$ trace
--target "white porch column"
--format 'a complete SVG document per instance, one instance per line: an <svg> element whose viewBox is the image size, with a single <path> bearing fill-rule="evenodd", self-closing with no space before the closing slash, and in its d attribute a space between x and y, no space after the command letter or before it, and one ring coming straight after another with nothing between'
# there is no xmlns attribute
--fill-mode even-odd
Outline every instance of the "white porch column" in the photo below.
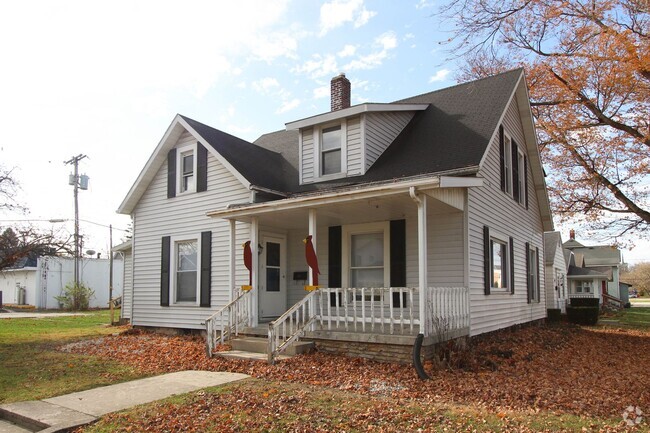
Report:
<svg viewBox="0 0 650 433"><path fill-rule="evenodd" d="M316 209L309 209L308 228L308 234L312 236L312 244L315 252L317 253L318 249L317 248L317 213ZM312 269L310 268L308 269L309 275L309 285L314 285L313 274Z"/></svg>
<svg viewBox="0 0 650 433"><path fill-rule="evenodd" d="M418 257L419 295L420 299L419 306L420 331L425 337L429 335L426 326L426 306L428 287L428 263L427 250L428 246L427 225L427 194L417 194L414 188L410 188L410 195L417 204L418 216Z"/></svg>
<svg viewBox="0 0 650 433"><path fill-rule="evenodd" d="M229 287L229 302L233 300L233 292L235 288L236 282L236 256L237 252L236 243L236 221L231 219L229 222L229 265L229 277L228 281Z"/></svg>
<svg viewBox="0 0 650 433"><path fill-rule="evenodd" d="M251 316L252 318L253 326L258 326L258 311L259 289L259 257L258 253L259 237L259 221L257 217L252 217L251 220L250 232L252 260L252 286L253 296L251 304L252 308Z"/></svg>

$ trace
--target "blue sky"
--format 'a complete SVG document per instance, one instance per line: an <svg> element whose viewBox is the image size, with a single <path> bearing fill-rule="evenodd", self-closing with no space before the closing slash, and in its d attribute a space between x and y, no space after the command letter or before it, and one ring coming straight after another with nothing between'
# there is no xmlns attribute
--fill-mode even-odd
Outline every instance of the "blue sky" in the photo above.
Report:
<svg viewBox="0 0 650 433"><path fill-rule="evenodd" d="M343 71L352 82L352 102L387 102L455 84L455 65L440 42L450 37L435 14L437 5L431 0L393 1L345 0L319 1L261 1L213 2L129 1L96 2L59 0L47 1L3 2L0 6L0 118L3 124L0 139L0 162L7 167L16 167L14 174L23 187L19 198L31 209L29 217L37 219L73 218L72 188L66 184L70 168L62 162L81 152L90 157L81 163L81 171L90 175L90 189L80 193L80 218L125 228L129 219L114 212L177 112L250 141L263 133L282 129L285 123L329 110L329 79ZM108 244L106 229L83 223L87 247L104 252ZM62 230L72 230L72 223L62 224Z"/></svg>

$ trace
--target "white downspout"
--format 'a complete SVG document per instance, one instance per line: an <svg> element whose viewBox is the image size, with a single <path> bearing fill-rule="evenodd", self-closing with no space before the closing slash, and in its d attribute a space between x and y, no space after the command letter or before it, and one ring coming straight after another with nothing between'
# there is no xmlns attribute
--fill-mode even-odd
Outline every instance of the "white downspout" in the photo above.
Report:
<svg viewBox="0 0 650 433"><path fill-rule="evenodd" d="M409 196L414 200L417 205L418 217L418 270L420 295L419 309L420 327L420 331L426 338L429 333L426 324L426 314L427 300L426 296L428 292L428 259L427 255L428 251L427 220L427 195L418 195L415 187L409 187Z"/></svg>

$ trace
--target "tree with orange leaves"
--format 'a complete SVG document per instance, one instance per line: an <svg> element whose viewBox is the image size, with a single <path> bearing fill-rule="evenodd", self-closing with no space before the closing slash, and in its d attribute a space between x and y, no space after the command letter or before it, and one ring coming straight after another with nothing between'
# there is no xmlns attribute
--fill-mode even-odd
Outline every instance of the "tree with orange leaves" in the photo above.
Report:
<svg viewBox="0 0 650 433"><path fill-rule="evenodd" d="M586 222L592 229L605 229L614 237L630 240L635 236L650 238L650 0L452 0L440 12L455 24L454 36L449 40L455 51L469 59L460 79L477 78L520 66L525 68L542 157L547 169L552 205L560 219Z"/></svg>

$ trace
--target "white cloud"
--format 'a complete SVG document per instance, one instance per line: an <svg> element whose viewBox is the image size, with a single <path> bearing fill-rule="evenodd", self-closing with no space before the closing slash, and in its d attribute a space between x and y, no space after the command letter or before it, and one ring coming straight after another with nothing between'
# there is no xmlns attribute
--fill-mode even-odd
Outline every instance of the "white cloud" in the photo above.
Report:
<svg viewBox="0 0 650 433"><path fill-rule="evenodd" d="M451 71L447 69L442 69L438 71L437 70L436 74L431 77L430 76L429 83L444 81L450 73Z"/></svg>
<svg viewBox="0 0 650 433"><path fill-rule="evenodd" d="M336 54L340 57L349 57L355 54L357 48L353 45L347 44L349 45L345 45L343 49Z"/></svg>
<svg viewBox="0 0 650 433"><path fill-rule="evenodd" d="M363 3L363 0L334 0L322 5L320 11L320 35L322 36L333 29L339 27L348 22L354 23L354 27L358 28L366 24L372 17L376 15L376 12L367 10Z"/></svg>
<svg viewBox="0 0 650 433"><path fill-rule="evenodd" d="M335 74L338 72L338 65L335 56L330 54L323 55L317 54L312 56L312 59L307 61L303 64L294 68L291 72L306 74L313 78L317 78Z"/></svg>
<svg viewBox="0 0 650 433"><path fill-rule="evenodd" d="M408 34L404 35L403 39L404 41L415 38L415 35L412 33L406 33Z"/></svg>
<svg viewBox="0 0 650 433"><path fill-rule="evenodd" d="M295 99L284 101L283 104L276 110L276 114L281 114L287 112L296 108L300 105L300 100L297 98L293 98Z"/></svg>
<svg viewBox="0 0 650 433"><path fill-rule="evenodd" d="M369 54L362 56L360 56L343 67L343 70L347 71L371 69L380 66L386 58L390 57L390 52L398 46L397 36L393 32L387 32L376 38L373 44L375 50Z"/></svg>
<svg viewBox="0 0 650 433"><path fill-rule="evenodd" d="M435 4L435 2L428 0L420 0L415 6L415 8L419 10L420 9L430 8L434 6Z"/></svg>
<svg viewBox="0 0 650 433"><path fill-rule="evenodd" d="M331 96L330 95L330 85L326 85L317 88L313 90L313 98L315 99L319 99L327 97Z"/></svg>
<svg viewBox="0 0 650 433"><path fill-rule="evenodd" d="M254 81L252 84L253 89L262 94L269 94L270 91L275 88L279 88L279 82L274 78L269 77L265 77L260 80Z"/></svg>

